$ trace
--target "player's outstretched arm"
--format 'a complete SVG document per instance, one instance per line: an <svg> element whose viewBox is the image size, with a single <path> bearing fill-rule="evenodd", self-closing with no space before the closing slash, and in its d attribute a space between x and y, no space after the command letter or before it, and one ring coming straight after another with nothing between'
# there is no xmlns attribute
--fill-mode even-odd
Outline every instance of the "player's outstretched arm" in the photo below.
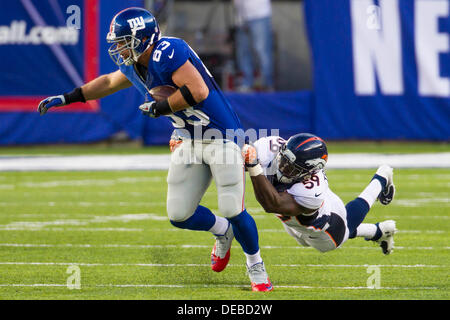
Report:
<svg viewBox="0 0 450 320"><path fill-rule="evenodd" d="M286 192L278 192L274 187L263 174L255 176L251 176L252 186L253 184L255 196L258 202L259 202L266 212L282 214L286 216L296 216L304 214L309 214L317 210L304 208L296 202L292 195Z"/></svg>
<svg viewBox="0 0 450 320"><path fill-rule="evenodd" d="M86 100L97 100L112 94L123 89L129 88L133 85L120 70L116 71L106 75L101 76L89 82L81 87L84 96Z"/></svg>
<svg viewBox="0 0 450 320"><path fill-rule="evenodd" d="M277 213L289 216L294 216L311 213L317 210L309 209L299 205L289 193L285 192L278 192L275 188L269 181L264 174L261 166L258 161L256 149L253 146L245 145L242 150L245 166L249 172L254 190L255 196L257 200L267 213Z"/></svg>
<svg viewBox="0 0 450 320"><path fill-rule="evenodd" d="M61 107L77 102L85 102L89 100L94 100L99 99L131 86L131 82L118 70L118 71L105 75L99 77L80 87L76 88L71 92L62 95L49 97L41 101L38 107L38 112L43 116L51 107Z"/></svg>

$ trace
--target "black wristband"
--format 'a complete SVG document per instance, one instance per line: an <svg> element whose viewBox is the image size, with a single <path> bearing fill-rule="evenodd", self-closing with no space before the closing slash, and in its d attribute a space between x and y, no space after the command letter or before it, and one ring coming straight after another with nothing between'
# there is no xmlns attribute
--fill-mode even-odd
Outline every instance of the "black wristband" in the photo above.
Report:
<svg viewBox="0 0 450 320"><path fill-rule="evenodd" d="M77 88L75 88L72 92L64 94L64 96L66 104L69 104L77 102L81 102L85 103L86 101L86 100L82 92L81 86Z"/></svg>
<svg viewBox="0 0 450 320"><path fill-rule="evenodd" d="M167 98L165 100L157 102L154 105L155 115L157 116L164 115L168 115L173 113L172 109L171 109Z"/></svg>
<svg viewBox="0 0 450 320"><path fill-rule="evenodd" d="M188 104L188 105L192 107L198 104L193 97L192 94L189 89L186 85L181 86L179 89L183 97Z"/></svg>

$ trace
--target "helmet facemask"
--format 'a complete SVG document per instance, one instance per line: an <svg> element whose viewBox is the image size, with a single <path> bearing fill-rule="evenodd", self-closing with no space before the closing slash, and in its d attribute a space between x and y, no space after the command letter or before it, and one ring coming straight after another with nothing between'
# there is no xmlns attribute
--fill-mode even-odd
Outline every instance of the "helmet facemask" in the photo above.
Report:
<svg viewBox="0 0 450 320"><path fill-rule="evenodd" d="M311 172L307 169L302 167L295 163L296 156L284 145L280 150L277 156L277 165L278 163L277 177L280 182L285 183L299 182L304 180L310 177L313 172Z"/></svg>
<svg viewBox="0 0 450 320"><path fill-rule="evenodd" d="M129 66L136 64L143 52L139 52L136 50L141 44L141 40L132 35L127 35L115 38L113 34L109 33L107 37L108 43L112 43L108 51L109 54L114 63L118 66L124 65ZM128 57L123 59L122 53L126 52L124 51L128 51Z"/></svg>

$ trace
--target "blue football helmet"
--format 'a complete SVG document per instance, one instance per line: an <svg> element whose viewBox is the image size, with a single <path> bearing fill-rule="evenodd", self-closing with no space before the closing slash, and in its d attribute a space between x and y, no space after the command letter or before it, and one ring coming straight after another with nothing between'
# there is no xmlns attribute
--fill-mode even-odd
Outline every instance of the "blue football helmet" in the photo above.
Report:
<svg viewBox="0 0 450 320"><path fill-rule="evenodd" d="M290 137L287 141L281 148L277 156L277 165L278 163L277 176L279 182L286 183L301 182L310 178L312 174L324 168L328 159L328 154L325 142L320 138L312 134L306 133L301 133Z"/></svg>
<svg viewBox="0 0 450 320"><path fill-rule="evenodd" d="M110 31L107 36L107 41L112 44L108 51L113 61L119 66L124 64L128 66L135 64L145 50L160 39L161 35L160 29L154 16L148 10L133 7L124 10L118 13L112 20L110 27Z"/></svg>

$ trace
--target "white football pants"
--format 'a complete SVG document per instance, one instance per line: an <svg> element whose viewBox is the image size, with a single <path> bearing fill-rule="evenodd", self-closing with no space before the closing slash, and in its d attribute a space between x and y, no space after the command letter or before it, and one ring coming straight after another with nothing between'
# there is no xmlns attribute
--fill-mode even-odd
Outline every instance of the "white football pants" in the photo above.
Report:
<svg viewBox="0 0 450 320"><path fill-rule="evenodd" d="M186 220L193 215L213 177L216 184L218 196L218 206L220 214L226 218L231 218L236 216L244 210L245 176L244 164L239 146L233 142L228 140L196 140L184 139L172 154L167 180L168 185L167 204L168 217L173 221L181 222Z"/></svg>

